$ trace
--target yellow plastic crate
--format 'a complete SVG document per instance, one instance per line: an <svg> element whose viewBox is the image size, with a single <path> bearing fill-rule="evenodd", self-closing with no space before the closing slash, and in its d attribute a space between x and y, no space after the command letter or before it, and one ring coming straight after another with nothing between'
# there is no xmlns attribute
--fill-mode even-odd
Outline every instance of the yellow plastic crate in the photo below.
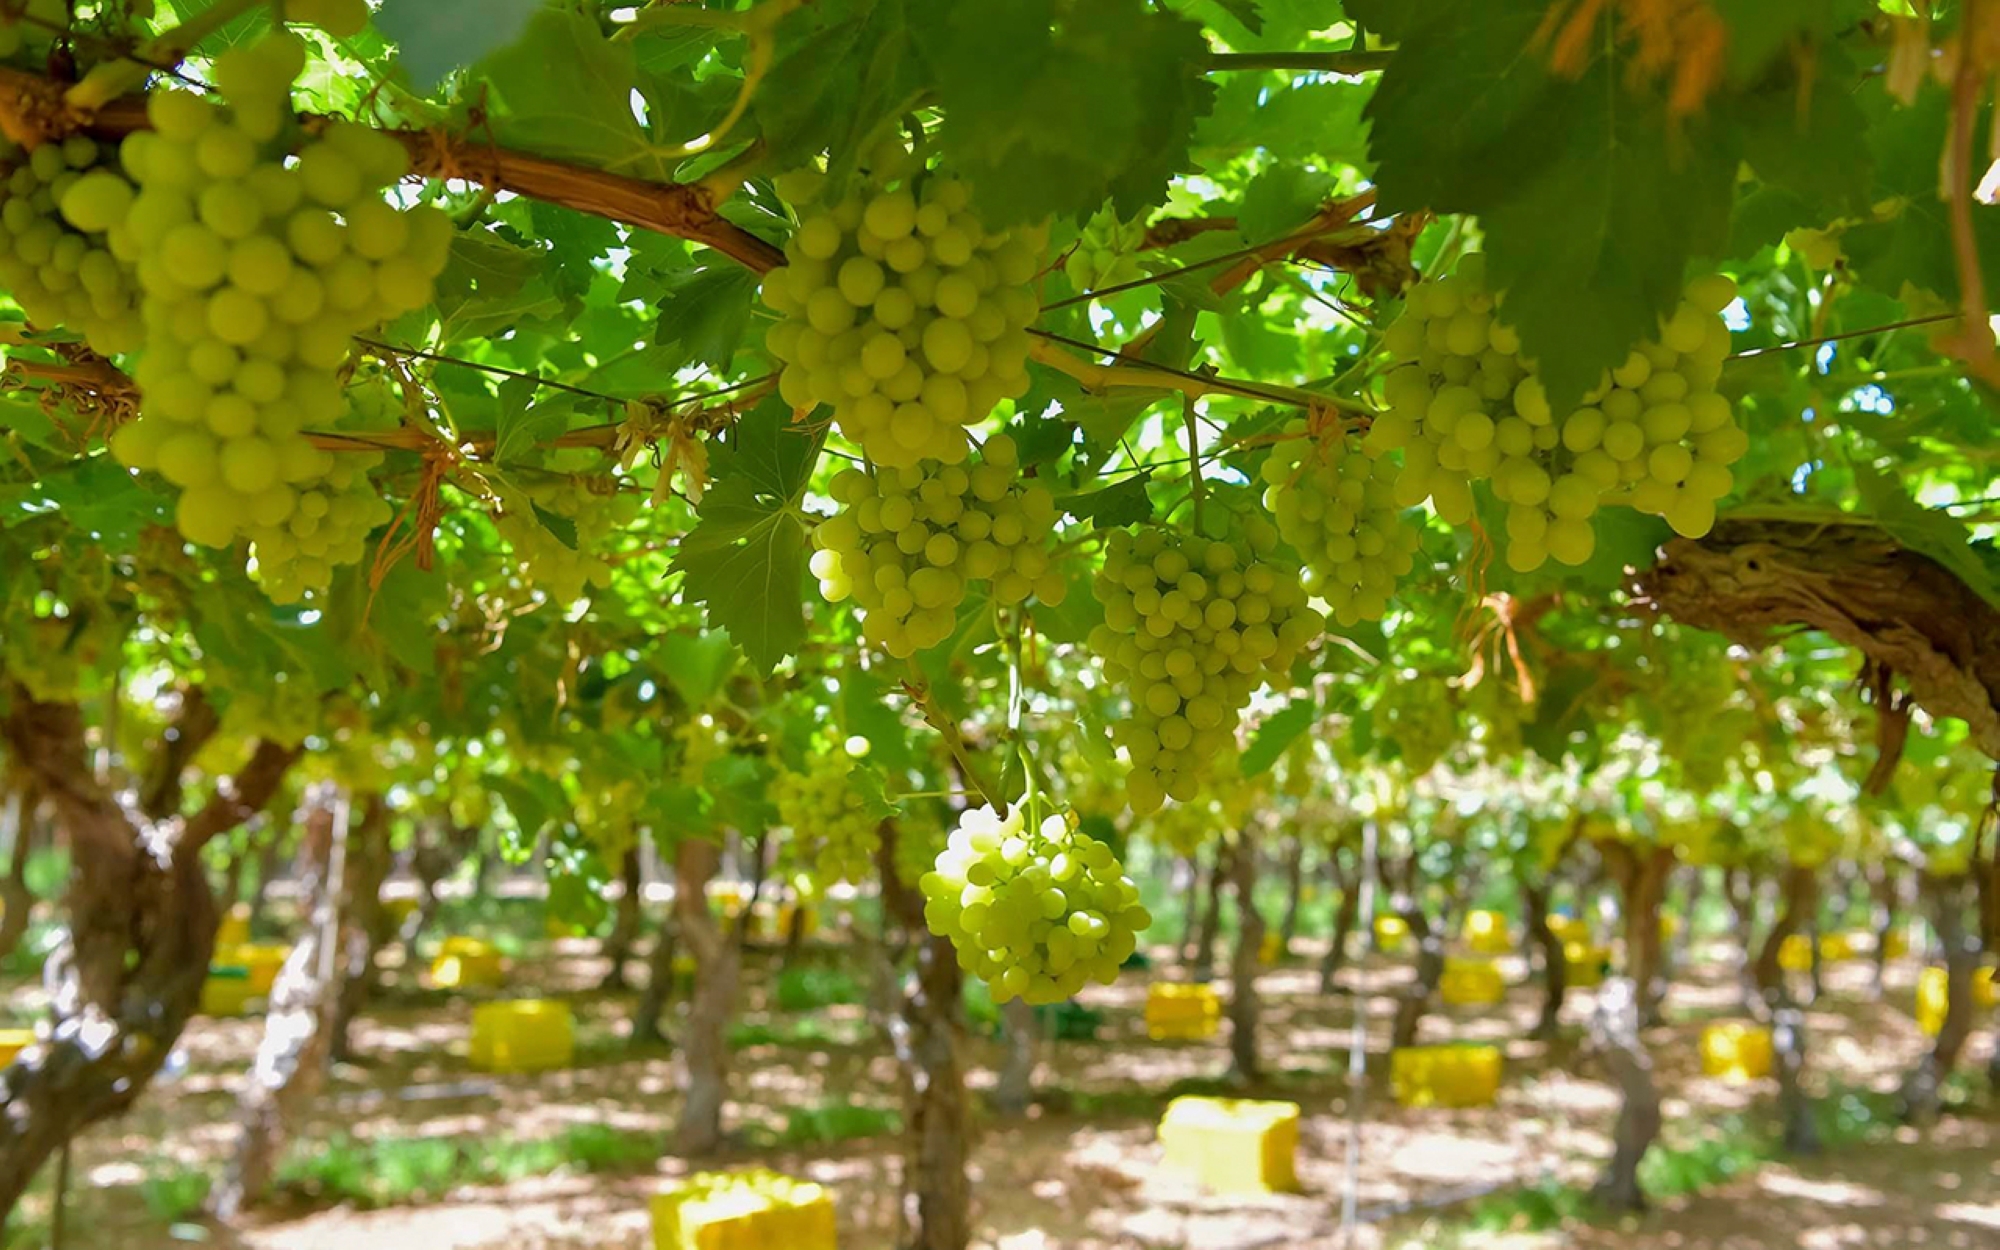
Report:
<svg viewBox="0 0 2000 1250"><path fill-rule="evenodd" d="M22 1051L36 1044L36 1033L31 1029L0 1029L0 1069L11 1065Z"/></svg>
<svg viewBox="0 0 2000 1250"><path fill-rule="evenodd" d="M441 989L488 989L500 987L504 982L504 960L497 948L482 940L465 937L449 937L442 943L438 957L433 961L431 972L433 984Z"/></svg>
<svg viewBox="0 0 2000 1250"><path fill-rule="evenodd" d="M1268 966L1278 964L1284 953L1282 934L1268 929L1263 935L1260 942L1259 957L1260 963Z"/></svg>
<svg viewBox="0 0 2000 1250"><path fill-rule="evenodd" d="M1773 1045L1770 1030L1760 1026L1738 1023L1726 1023L1707 1026L1701 1035L1700 1048L1704 1075L1739 1081L1759 1080L1770 1074L1773 1060Z"/></svg>
<svg viewBox="0 0 2000 1250"><path fill-rule="evenodd" d="M414 896L400 895L382 898L380 904L384 913L394 926L400 929L419 908L422 900Z"/></svg>
<svg viewBox="0 0 2000 1250"><path fill-rule="evenodd" d="M1494 956L1508 954L1514 949L1506 917L1500 912L1488 910L1474 910L1467 915L1463 928L1463 938L1469 950L1478 955Z"/></svg>
<svg viewBox="0 0 2000 1250"><path fill-rule="evenodd" d="M482 1004L474 1009L470 1054L472 1065L485 1071L510 1072L543 1070L568 1066L574 1058L574 1019L568 1004L549 1000L516 1000Z"/></svg>
<svg viewBox="0 0 2000 1250"><path fill-rule="evenodd" d="M1857 957L1856 946L1848 933L1833 933L1821 936L1819 949L1822 962L1829 964L1850 961Z"/></svg>
<svg viewBox="0 0 2000 1250"><path fill-rule="evenodd" d="M1667 915L1662 915L1659 921L1659 938L1663 942L1672 940L1679 933L1680 923L1678 917Z"/></svg>
<svg viewBox="0 0 2000 1250"><path fill-rule="evenodd" d="M738 882L710 882L706 892L711 908L719 913L723 918L733 920L741 915L750 902L751 894L747 887Z"/></svg>
<svg viewBox="0 0 2000 1250"><path fill-rule="evenodd" d="M1502 1056L1498 1047L1490 1045L1448 1045L1401 1048L1391 1053L1391 1087L1397 1102L1406 1107L1465 1107L1491 1104L1497 1097L1502 1071Z"/></svg>
<svg viewBox="0 0 2000 1250"><path fill-rule="evenodd" d="M1890 929L1885 936L1884 945L1887 959L1899 959L1907 956L1909 949L1907 934L1901 927Z"/></svg>
<svg viewBox="0 0 2000 1250"><path fill-rule="evenodd" d="M694 1175L653 1196L650 1205L654 1250L834 1250L836 1243L835 1212L831 1193L822 1186L764 1170Z"/></svg>
<svg viewBox="0 0 2000 1250"><path fill-rule="evenodd" d="M1584 988L1595 987L1602 983L1610 957L1609 948L1588 945L1582 942L1572 941L1565 944L1566 984L1571 987Z"/></svg>
<svg viewBox="0 0 2000 1250"><path fill-rule="evenodd" d="M1805 934L1791 934L1784 939L1780 946L1778 960L1780 967L1787 972L1805 972L1811 969L1811 942Z"/></svg>
<svg viewBox="0 0 2000 1250"><path fill-rule="evenodd" d="M1563 914L1552 914L1547 918L1546 925L1559 941L1566 943L1587 943L1589 938L1588 926L1581 918Z"/></svg>
<svg viewBox="0 0 2000 1250"><path fill-rule="evenodd" d="M1151 1040L1197 1040L1214 1036L1220 1020L1220 1001L1212 985L1160 982L1149 986L1144 1015L1148 1035Z"/></svg>
<svg viewBox="0 0 2000 1250"><path fill-rule="evenodd" d="M199 1006L201 1014L213 1017L232 1017L246 1014L251 1003L265 997L252 989L248 969L240 966L216 965L211 967L202 987Z"/></svg>
<svg viewBox="0 0 2000 1250"><path fill-rule="evenodd" d="M1158 1131L1167 1166L1188 1172L1208 1190L1226 1193L1290 1192L1297 1188L1295 1162L1299 1133L1300 1107L1290 1102L1222 1099L1190 1096L1173 1099L1163 1115Z"/></svg>
<svg viewBox="0 0 2000 1250"><path fill-rule="evenodd" d="M246 943L227 949L217 949L217 963L245 968L253 996L266 996L271 992L277 976L290 954L291 948L285 945Z"/></svg>
<svg viewBox="0 0 2000 1250"><path fill-rule="evenodd" d="M1439 984L1440 995L1445 1005L1458 1006L1492 1005L1504 1001L1505 984L1500 972L1490 959L1447 957Z"/></svg>
<svg viewBox="0 0 2000 1250"><path fill-rule="evenodd" d="M1409 938L1409 926L1400 916L1377 916L1373 925L1377 948L1384 953L1399 953Z"/></svg>
<svg viewBox="0 0 2000 1250"><path fill-rule="evenodd" d="M214 944L219 949L239 946L250 942L250 908L244 904L237 904L231 907L219 924Z"/></svg>
<svg viewBox="0 0 2000 1250"><path fill-rule="evenodd" d="M1927 967L1920 973L1916 1002L1916 1017L1920 1028L1926 1035L1935 1036L1941 1030L1948 1006L1948 971L1943 967ZM1996 1005L1995 969L1989 965L1975 970L1973 985L1973 1001L1975 1010L1990 1010Z"/></svg>

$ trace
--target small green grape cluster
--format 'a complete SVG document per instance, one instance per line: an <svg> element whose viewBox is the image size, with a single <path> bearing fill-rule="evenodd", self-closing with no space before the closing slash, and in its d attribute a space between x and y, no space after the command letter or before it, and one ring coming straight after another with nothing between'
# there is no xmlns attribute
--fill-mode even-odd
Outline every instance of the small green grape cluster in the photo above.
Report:
<svg viewBox="0 0 2000 1250"><path fill-rule="evenodd" d="M926 174L915 157L903 152L900 161L876 160L877 182L833 205L807 212L786 249L787 263L764 276L763 300L780 318L767 334L766 346L782 364L780 394L798 409L829 405L842 432L875 464L905 469L927 459L955 465L967 459L967 428L987 419L1002 399L1025 394L1030 341L1026 330L1040 311L1032 284L1045 238L1041 230L986 231L973 211L968 184L942 174Z"/></svg>
<svg viewBox="0 0 2000 1250"><path fill-rule="evenodd" d="M706 784L706 774L709 766L729 755L730 745L726 731L710 714L703 713L678 721L672 735L680 747L678 773L681 785L696 787Z"/></svg>
<svg viewBox="0 0 2000 1250"><path fill-rule="evenodd" d="M841 510L815 527L811 569L829 603L852 598L865 610L864 634L898 659L943 642L956 628L958 610L972 581L991 580L995 600L1012 606L1034 595L1050 606L1061 604L1069 584L1052 563L1050 540L1059 513L1048 489L1020 478L1018 453L1012 438L999 434L986 441L980 462L969 466L928 461L909 467L843 471L829 487Z"/></svg>
<svg viewBox="0 0 2000 1250"><path fill-rule="evenodd" d="M1264 503L1275 518L1281 536L1305 559L1305 589L1324 601L1341 627L1382 618L1398 580L1413 570L1421 536L1420 526L1405 515L1396 498L1397 463L1387 455L1366 453L1358 439L1336 430L1331 437L1314 437L1304 419L1289 423L1260 472L1266 484Z"/></svg>
<svg viewBox="0 0 2000 1250"><path fill-rule="evenodd" d="M571 479L530 486L523 492L537 510L567 520L574 529L573 545L534 515L505 510L495 515L495 526L514 551L517 566L527 582L541 589L554 604L571 605L593 590L610 585L613 567L603 555L611 535L638 515L639 499L616 491L616 483L606 479Z"/></svg>
<svg viewBox="0 0 2000 1250"><path fill-rule="evenodd" d="M1529 572L1551 557L1570 566L1589 560L1597 543L1591 519L1604 504L1622 504L1666 518L1678 532L1697 537L1713 526L1715 503L1734 487L1729 467L1747 451L1747 439L1734 422L1728 401L1715 390L1730 336L1718 314L1735 298L1734 284L1722 276L1698 279L1655 338L1643 343L1566 414L1552 411L1535 363L1521 359L1518 333L1499 317L1500 297L1486 288L1482 255L1462 260L1457 274L1413 288L1402 316L1385 332L1384 347L1402 363L1384 379L1386 410L1373 424L1365 445L1377 453L1402 448L1405 464L1396 484L1397 502L1410 506L1429 498L1441 519L1458 526L1471 520L1474 481L1489 481L1494 497L1507 506L1507 560L1516 571Z"/></svg>
<svg viewBox="0 0 2000 1250"><path fill-rule="evenodd" d="M1144 243L1147 229L1141 219L1123 223L1109 207L1100 210L1086 222L1075 245L1064 259L1064 272L1078 292L1090 292L1134 282L1145 276L1134 254Z"/></svg>
<svg viewBox="0 0 2000 1250"><path fill-rule="evenodd" d="M988 806L964 812L933 869L921 879L928 930L951 941L962 967L988 982L995 1003L1022 997L1034 1004L1055 1003L1073 996L1092 980L1110 985L1152 918L1110 847L1076 830L1065 814L1055 813L1031 825L1022 804L1015 804L1003 818Z"/></svg>
<svg viewBox="0 0 2000 1250"><path fill-rule="evenodd" d="M1114 726L1114 738L1132 767L1127 784L1133 811L1142 814L1156 810L1167 797L1188 801L1222 762L1234 755L1236 722L1251 696L1267 677L1287 673L1299 651L1319 636L1325 621L1307 602L1299 569L1276 562L1278 531L1260 518L1251 518L1229 540L1211 540L1164 530L1112 531L1094 590L1106 619L1090 633L1090 647L1100 658L1108 681L1128 687L1132 712Z"/></svg>
<svg viewBox="0 0 2000 1250"><path fill-rule="evenodd" d="M792 832L788 850L804 862L808 876L822 890L840 880L860 884L873 879L875 859L881 844L878 822L852 780L852 758L842 750L814 751L804 771L782 770L772 787L779 821Z"/></svg>
<svg viewBox="0 0 2000 1250"><path fill-rule="evenodd" d="M88 230L65 218L61 210L66 196L82 181L84 198L104 194L115 207L130 203L131 187L103 149L87 136L73 135L60 142L45 143L29 154L10 143L0 142L0 265L0 281L33 323L45 328L64 327L80 332L91 347L106 356L135 351L145 339L136 286L128 269L110 252L102 224Z"/></svg>
<svg viewBox="0 0 2000 1250"><path fill-rule="evenodd" d="M1397 744L1401 758L1413 778L1429 772L1460 740L1458 710L1439 680L1408 670L1387 685L1373 708L1377 735Z"/></svg>
<svg viewBox="0 0 2000 1250"><path fill-rule="evenodd" d="M294 35L276 33L217 57L214 76L228 105L183 92L158 91L147 100L153 130L128 136L119 154L139 193L122 206L81 180L65 197L62 210L84 229L103 222L112 252L135 267L142 289L146 344L135 374L143 394L141 419L123 429L114 448L129 465L156 469L182 490L175 517L185 538L222 548L246 533L260 544L266 585L322 589L333 562L358 556L357 537L388 514L360 499L366 484L353 466L314 448L302 430L335 427L346 414L340 374L355 332L428 303L452 241L451 219L435 208L398 209L380 196L409 170L402 145L361 125L336 123L298 148L296 164L287 164L278 135L289 122L289 85L304 67L303 47ZM274 566L303 552L311 561L299 572L281 572ZM327 496L327 511L315 516L308 501L316 492Z"/></svg>

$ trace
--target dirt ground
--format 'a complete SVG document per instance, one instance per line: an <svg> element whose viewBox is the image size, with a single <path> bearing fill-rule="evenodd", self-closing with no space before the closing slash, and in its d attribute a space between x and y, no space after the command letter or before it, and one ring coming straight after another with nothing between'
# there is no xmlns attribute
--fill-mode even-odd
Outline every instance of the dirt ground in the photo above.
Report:
<svg viewBox="0 0 2000 1250"><path fill-rule="evenodd" d="M1245 1092L1301 1104L1300 1193L1249 1199L1208 1197L1162 1166L1154 1125L1175 1082L1219 1078L1227 1068L1226 1031L1203 1044L1151 1044L1139 1020L1148 973L1134 971L1084 1000L1108 1015L1098 1041L1045 1043L1036 1076L1039 1104L1021 1121L981 1114L972 1163L979 1247L998 1250L1201 1247L1205 1250L1337 1246L1349 1139L1346 1063L1353 1009L1365 1002L1371 1074L1359 1130L1360 1246L1697 1250L1701 1248L2000 1247L2000 1107L1984 1089L1929 1134L1894 1128L1894 1142L1843 1147L1802 1163L1768 1161L1627 1222L1568 1222L1552 1231L1469 1231L1470 1199L1542 1181L1587 1184L1607 1152L1617 1098L1581 1049L1590 991L1571 993L1564 1036L1550 1044L1522 1042L1540 1002L1520 960L1502 960L1514 985L1504 1006L1441 1012L1426 1019L1423 1041L1486 1039L1504 1044L1508 1073L1497 1105L1469 1110L1403 1110L1388 1098L1385 1073L1391 990L1410 975L1402 961L1374 957L1347 979L1361 994L1321 997L1307 959L1264 973L1263 1055L1271 1077ZM166 1162L217 1169L230 1144L234 1090L262 1028L254 1019L197 1021L186 1036L187 1066L125 1117L76 1143L73 1207L88 1244L147 1250L203 1244L230 1250L637 1250L648 1245L646 1197L687 1167L671 1157L636 1175L545 1175L500 1187L463 1188L427 1205L368 1210L281 1204L232 1228L168 1227L140 1201L139 1182ZM634 1055L623 1046L631 997L583 992L603 972L592 941L564 940L521 968L510 991L573 994L579 1021L579 1066L543 1076L483 1076L467 1066L468 999L377 1008L356 1033L367 1065L340 1067L301 1135L315 1141L338 1133L535 1136L585 1122L663 1134L678 1113L678 1074L671 1050ZM727 1123L781 1125L784 1110L845 1101L894 1108L894 1065L855 1007L831 1007L821 1017L852 1045L756 1045L737 1052ZM1736 1012L1730 971L1706 958L1675 980L1665 1026L1647 1035L1665 1098L1667 1146L1698 1142L1737 1115L1754 1125L1771 1120L1770 1082L1739 1086L1701 1077L1695 1042L1703 1022ZM1812 1010L1814 1088L1888 1092L1923 1045L1909 1013L1917 967L1892 965L1884 1002L1869 1001L1863 964L1830 969L1828 993ZM766 1166L834 1188L845 1249L893 1245L900 1139L880 1136L807 1149L738 1149L710 1166ZM769 1021L770 958L749 963L743 1019ZM974 1090L991 1087L1001 1048L983 1037L969 1045ZM1981 1031L1967 1050L1966 1066L1983 1067L1993 1034Z"/></svg>

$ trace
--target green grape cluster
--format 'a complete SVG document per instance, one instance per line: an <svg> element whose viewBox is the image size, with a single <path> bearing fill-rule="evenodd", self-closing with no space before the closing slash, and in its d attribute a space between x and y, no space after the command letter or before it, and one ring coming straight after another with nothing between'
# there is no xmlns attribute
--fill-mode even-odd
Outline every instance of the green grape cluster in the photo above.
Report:
<svg viewBox="0 0 2000 1250"><path fill-rule="evenodd" d="M218 56L213 74L227 105L184 92L158 91L147 102L153 128L127 137L119 154L139 193L114 207L111 184L81 180L64 196L62 211L83 228L105 223L111 252L133 266L140 281L146 340L135 374L143 395L141 418L122 430L113 448L127 464L156 470L182 490L175 517L184 538L220 548L247 534L260 549L265 586L305 591L324 587L333 564L359 557L359 543L388 513L369 501L361 462L317 450L303 430L336 428L346 415L340 372L357 331L427 304L450 247L452 223L439 209L393 207L381 193L409 171L402 145L363 126L338 121L297 147L295 163L285 159L290 84L304 66L304 48L294 36L280 32Z"/></svg>
<svg viewBox="0 0 2000 1250"><path fill-rule="evenodd" d="M530 486L523 492L537 511L568 521L574 537L557 534L535 514L508 510L495 514L495 527L512 548L522 576L557 604L568 605L611 583L612 564L602 556L611 535L632 520L639 508L638 498L617 492L615 482L566 480Z"/></svg>
<svg viewBox="0 0 2000 1250"><path fill-rule="evenodd" d="M1062 603L1069 585L1051 561L1050 542L1058 514L1052 494L1042 485L1020 479L1017 448L1010 437L998 434L986 442L980 461L969 466L926 461L910 467L843 471L829 487L841 511L816 526L810 567L829 603L852 598L866 612L863 628L868 640L900 659L944 641L956 627L958 610L972 581L991 580L995 601L1012 606L1032 595L1053 606Z"/></svg>
<svg viewBox="0 0 2000 1250"><path fill-rule="evenodd" d="M0 140L0 282L32 321L43 328L64 327L81 333L92 349L109 356L137 350L145 338L132 273L108 249L104 222L66 220L63 201L81 183L81 199L101 199L116 213L132 200L131 187L105 150L87 136L73 135L62 141L42 144L31 154Z"/></svg>
<svg viewBox="0 0 2000 1250"><path fill-rule="evenodd" d="M903 152L900 160L877 159L875 182L832 205L807 212L786 249L787 263L764 276L763 300L780 317L767 333L766 346L782 364L780 394L798 409L829 405L842 432L875 464L905 469L927 459L955 465L967 459L967 428L986 419L1001 400L1027 391L1028 327L1040 311L1032 284L1045 238L1041 230L986 231L971 207L970 187L956 178L925 172L915 158Z"/></svg>
<svg viewBox="0 0 2000 1250"><path fill-rule="evenodd" d="M831 750L813 752L805 771L784 770L778 774L773 789L779 821L792 832L788 849L802 860L812 881L822 889L842 880L858 884L874 879L874 861L881 845L878 821L853 781L851 758L845 751Z"/></svg>
<svg viewBox="0 0 2000 1250"><path fill-rule="evenodd" d="M1398 580L1413 569L1421 535L1420 525L1406 517L1396 498L1397 464L1389 456L1367 453L1357 439L1336 430L1331 438L1313 437L1304 419L1289 423L1260 472L1266 484L1264 503L1276 520L1280 535L1304 558L1306 591L1324 601L1341 627L1382 618Z"/></svg>
<svg viewBox="0 0 2000 1250"><path fill-rule="evenodd" d="M1268 677L1287 673L1299 651L1320 635L1325 621L1307 602L1299 570L1276 561L1278 531L1260 518L1252 518L1228 540L1212 540L1160 529L1112 532L1093 590L1106 615L1088 639L1109 681L1128 688L1132 711L1114 726L1114 738L1132 767L1127 784L1133 811L1143 814L1157 809L1166 797L1189 801L1221 762L1234 755L1236 722L1253 693Z"/></svg>
<svg viewBox="0 0 2000 1250"><path fill-rule="evenodd" d="M1076 243L1064 259L1064 272L1078 292L1090 292L1137 281L1145 276L1133 254L1144 245L1147 230L1143 221L1122 222L1110 208L1098 211L1085 225Z"/></svg>
<svg viewBox="0 0 2000 1250"><path fill-rule="evenodd" d="M1037 1005L1070 999L1092 980L1110 985L1151 919L1110 847L1078 831L1060 812L1030 824L1022 804L1015 804L1004 818L988 806L964 812L933 869L921 879L928 930L951 941L962 967L986 981L997 1004L1020 996Z"/></svg>
<svg viewBox="0 0 2000 1250"><path fill-rule="evenodd" d="M1376 734L1395 744L1412 778L1428 773L1460 740L1458 711L1441 680L1408 670L1387 685L1373 708Z"/></svg>
<svg viewBox="0 0 2000 1250"><path fill-rule="evenodd" d="M1387 410L1374 421L1365 445L1378 453L1401 448L1405 462L1395 487L1397 502L1412 506L1427 498L1443 520L1457 526L1471 520L1474 482L1488 481L1494 497L1506 506L1507 560L1516 571L1532 571L1550 557L1573 566L1589 559L1597 546L1592 518L1603 505L1619 504L1664 517L1680 533L1698 537L1714 525L1715 503L1734 487L1729 467L1747 451L1747 438L1735 423L1729 402L1715 388L1731 340L1719 314L1736 296L1732 281L1717 275L1696 280L1655 338L1641 344L1566 414L1553 412L1535 363L1521 358L1519 336L1500 316L1501 297L1485 288L1483 256L1463 260L1456 274L1412 289L1402 316L1385 332L1384 346L1400 363L1383 381Z"/></svg>

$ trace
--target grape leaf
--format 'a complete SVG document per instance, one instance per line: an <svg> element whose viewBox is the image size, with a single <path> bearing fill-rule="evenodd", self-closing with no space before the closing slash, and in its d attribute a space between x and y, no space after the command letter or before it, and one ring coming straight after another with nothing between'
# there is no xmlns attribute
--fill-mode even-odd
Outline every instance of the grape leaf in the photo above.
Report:
<svg viewBox="0 0 2000 1250"><path fill-rule="evenodd" d="M485 787L502 800L513 817L524 844L531 844L568 805L560 788L552 779L533 773L509 774L491 773L484 778Z"/></svg>
<svg viewBox="0 0 2000 1250"><path fill-rule="evenodd" d="M907 769L917 762L911 746L911 735L895 702L890 697L892 686L869 672L851 666L840 678L840 719L845 732L865 738L870 746L869 757L889 769Z"/></svg>
<svg viewBox="0 0 2000 1250"><path fill-rule="evenodd" d="M685 363L704 362L718 373L726 373L749 327L753 304L759 281L757 274L733 265L684 272L667 278L668 294L659 306L660 314L653 341L660 346L679 346Z"/></svg>
<svg viewBox="0 0 2000 1250"><path fill-rule="evenodd" d="M665 675L689 708L700 708L706 706L736 662L736 656L726 640L718 636L689 633L672 633L658 638L654 644Z"/></svg>
<svg viewBox="0 0 2000 1250"><path fill-rule="evenodd" d="M1868 126L1851 86L1857 76L1850 61L1835 48L1819 52L1806 83L1800 84L1797 72L1787 72L1731 106L1729 116L1741 130L1745 159L1764 183L1788 190L1819 204L1819 225L1837 216L1863 214L1870 202L1872 155L1854 141Z"/></svg>
<svg viewBox="0 0 2000 1250"><path fill-rule="evenodd" d="M1901 479L1857 457L1850 462L1862 506L1890 535L1907 548L1932 559L1955 576L1989 604L2000 608L2000 581L1970 544L1971 534L1965 524L1944 511L1924 507L1909 495Z"/></svg>
<svg viewBox="0 0 2000 1250"><path fill-rule="evenodd" d="M1291 164L1277 164L1252 179L1245 191L1238 213L1239 230L1249 239L1263 241L1281 238L1309 220L1337 184L1332 175L1323 170Z"/></svg>
<svg viewBox="0 0 2000 1250"><path fill-rule="evenodd" d="M1287 706L1266 718L1241 754L1240 768L1243 778L1254 778L1269 770L1286 749L1317 722L1320 710L1316 701L1309 696L1292 699Z"/></svg>
<svg viewBox="0 0 2000 1250"><path fill-rule="evenodd" d="M1139 0L1018 0L999 6L984 0L942 0L926 6L915 29L918 46L926 53L945 118L938 140L954 168L973 182L982 214L994 226L1028 222L1053 214L1087 215L1108 199L1127 218L1163 201L1170 176L1187 167L1194 123L1212 104L1213 88L1190 68L1208 51L1199 24L1171 12L1150 10Z"/></svg>
<svg viewBox="0 0 2000 1250"><path fill-rule="evenodd" d="M157 479L136 477L105 455L70 461L28 483L0 486L0 529L11 528L51 513L60 513L68 526L110 548L130 549L146 526L171 524L172 508L169 498L158 492Z"/></svg>
<svg viewBox="0 0 2000 1250"><path fill-rule="evenodd" d="M532 403L539 389L533 381L525 378L511 378L502 382L498 389L499 404L495 419L495 460L501 464L520 463L537 448L567 430L574 407L573 396L556 395L541 403Z"/></svg>
<svg viewBox="0 0 2000 1250"><path fill-rule="evenodd" d="M699 509L697 526L681 540L671 569L684 574L683 596L703 603L710 628L725 630L763 675L795 650L805 637L803 598L809 518L801 506L807 481L818 458L823 435L792 425L790 407L774 395L744 417L711 456L712 484Z"/></svg>
<svg viewBox="0 0 2000 1250"><path fill-rule="evenodd" d="M640 83L631 44L608 41L595 18L585 13L543 8L532 14L522 38L480 59L472 72L484 88L494 137L498 142L552 157L574 159L618 173L660 181L671 180L677 159L650 138L633 112L632 95Z"/></svg>
<svg viewBox="0 0 2000 1250"><path fill-rule="evenodd" d="M1141 523L1152 516L1152 502L1145 489L1151 475L1149 470L1135 473L1110 486L1094 491L1070 495L1057 499L1057 505L1077 520L1092 520L1101 528L1121 527Z"/></svg>
<svg viewBox="0 0 2000 1250"><path fill-rule="evenodd" d="M762 90L753 97L751 109L760 126L771 167L780 170L804 166L823 150L831 153L830 175L837 184L850 171L864 144L912 108L926 87L924 62L912 49L905 0L821 0L795 9L780 22L771 79L783 83L783 90Z"/></svg>
<svg viewBox="0 0 2000 1250"><path fill-rule="evenodd" d="M373 19L379 31L399 45L401 62L419 91L428 91L449 73L518 38L546 0L383 0Z"/></svg>
<svg viewBox="0 0 2000 1250"><path fill-rule="evenodd" d="M496 335L517 329L521 321L559 315L564 307L542 270L548 259L541 254L509 243L487 231L462 231L455 236L445 270L438 278L434 297L444 342Z"/></svg>

